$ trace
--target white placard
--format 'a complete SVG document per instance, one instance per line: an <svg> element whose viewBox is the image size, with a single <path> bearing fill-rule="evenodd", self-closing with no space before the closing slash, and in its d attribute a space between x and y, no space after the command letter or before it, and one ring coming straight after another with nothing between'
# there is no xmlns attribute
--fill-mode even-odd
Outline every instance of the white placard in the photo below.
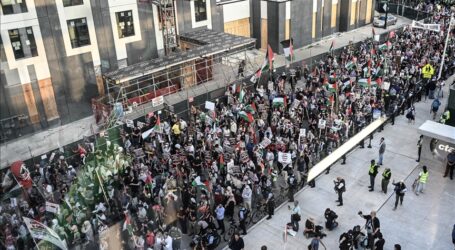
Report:
<svg viewBox="0 0 455 250"><path fill-rule="evenodd" d="M375 41L379 42L380 40L380 35L375 35L374 37L374 41Z"/></svg>
<svg viewBox="0 0 455 250"><path fill-rule="evenodd" d="M292 157L290 153L286 153L280 152L278 154L278 162L285 164L289 164L292 163L292 158L290 157Z"/></svg>
<svg viewBox="0 0 455 250"><path fill-rule="evenodd" d="M134 128L134 121L132 120L126 119L125 123L126 121L126 126L130 128Z"/></svg>
<svg viewBox="0 0 455 250"><path fill-rule="evenodd" d="M164 101L164 97L162 96L158 96L160 97L153 98L152 101L152 106L154 107L158 106L163 105Z"/></svg>
<svg viewBox="0 0 455 250"><path fill-rule="evenodd" d="M390 87L390 82L383 82L383 86L382 84L383 89L388 91Z"/></svg>
<svg viewBox="0 0 455 250"><path fill-rule="evenodd" d="M326 121L322 119L320 119L318 124L318 128L321 129L325 129L326 125Z"/></svg>
<svg viewBox="0 0 455 250"><path fill-rule="evenodd" d="M270 146L271 140L266 137L265 137L260 144L261 147L264 148L266 148L269 144Z"/></svg>
<svg viewBox="0 0 455 250"><path fill-rule="evenodd" d="M296 98L292 104L292 108L290 109L295 109L300 105L300 101L297 99Z"/></svg>
<svg viewBox="0 0 455 250"><path fill-rule="evenodd" d="M269 81L268 84L268 89L271 91L273 91L274 87L273 89L274 85L273 87L274 83L271 81Z"/></svg>
<svg viewBox="0 0 455 250"><path fill-rule="evenodd" d="M305 128L301 128L300 130L300 134L299 132L300 136L305 137L306 137L306 129Z"/></svg>
<svg viewBox="0 0 455 250"><path fill-rule="evenodd" d="M205 104L205 108L209 110L215 110L215 103L208 101L206 101Z"/></svg>
<svg viewBox="0 0 455 250"><path fill-rule="evenodd" d="M57 204L46 201L45 205L46 207L46 211L49 212L57 214L59 210L59 205Z"/></svg>
<svg viewBox="0 0 455 250"><path fill-rule="evenodd" d="M145 123L138 121L137 122L137 126L140 130L141 129L145 126Z"/></svg>

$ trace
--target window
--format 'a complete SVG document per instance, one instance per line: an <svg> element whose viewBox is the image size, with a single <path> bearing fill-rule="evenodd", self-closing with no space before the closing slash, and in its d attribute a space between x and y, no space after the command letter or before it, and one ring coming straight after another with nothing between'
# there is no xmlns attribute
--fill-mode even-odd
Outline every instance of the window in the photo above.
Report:
<svg viewBox="0 0 455 250"><path fill-rule="evenodd" d="M13 29L8 31L15 59L27 58L32 57L38 56L38 54L35 40L32 27L25 27L27 28Z"/></svg>
<svg viewBox="0 0 455 250"><path fill-rule="evenodd" d="M1 4L3 13L5 15L11 14L15 14L24 13L28 11L25 1L26 0L1 0Z"/></svg>
<svg viewBox="0 0 455 250"><path fill-rule="evenodd" d="M195 14L195 18L196 22L206 21L207 19L207 7L206 0L194 0Z"/></svg>
<svg viewBox="0 0 455 250"><path fill-rule="evenodd" d="M69 35L70 35L70 40L72 47L72 48L76 48L88 45L90 45L90 37L87 24L86 22L86 18L81 18L79 19L68 20L67 22Z"/></svg>
<svg viewBox="0 0 455 250"><path fill-rule="evenodd" d="M63 0L63 3L64 7L68 7L72 6L81 5L83 4L83 0Z"/></svg>
<svg viewBox="0 0 455 250"><path fill-rule="evenodd" d="M133 21L132 10L127 11L117 12L116 13L117 25L119 36L119 38L129 37L130 36L134 36L135 34Z"/></svg>

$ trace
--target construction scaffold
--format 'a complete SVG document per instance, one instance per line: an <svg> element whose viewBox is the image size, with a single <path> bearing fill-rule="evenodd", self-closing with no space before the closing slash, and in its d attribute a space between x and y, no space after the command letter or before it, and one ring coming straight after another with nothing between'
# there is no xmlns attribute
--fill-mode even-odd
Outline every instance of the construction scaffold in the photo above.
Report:
<svg viewBox="0 0 455 250"><path fill-rule="evenodd" d="M104 83L107 90L107 95L94 99L92 105L97 124L108 128L125 119L136 119L158 109L162 109L164 105L170 106L187 99L189 105L191 98L215 90L222 88L237 82L248 81L250 76L259 68L255 49L255 39L218 32L211 30L205 29L180 35L178 39L180 50L164 57L154 59L136 64L107 73L103 75Z"/></svg>

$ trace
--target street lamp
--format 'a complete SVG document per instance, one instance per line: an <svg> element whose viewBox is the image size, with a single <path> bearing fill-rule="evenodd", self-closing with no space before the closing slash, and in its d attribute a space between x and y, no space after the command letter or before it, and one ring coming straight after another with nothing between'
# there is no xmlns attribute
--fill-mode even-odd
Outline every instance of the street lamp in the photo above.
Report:
<svg viewBox="0 0 455 250"><path fill-rule="evenodd" d="M388 11L388 1L385 1L384 6L383 4L383 8L385 11L385 16L384 25L384 29L387 29Z"/></svg>
<svg viewBox="0 0 455 250"><path fill-rule="evenodd" d="M438 75L438 80L441 78L443 67L445 59L447 47L451 31L452 27L453 26L455 21L453 13L452 12L450 19L447 31L445 43L443 53L440 67Z"/></svg>

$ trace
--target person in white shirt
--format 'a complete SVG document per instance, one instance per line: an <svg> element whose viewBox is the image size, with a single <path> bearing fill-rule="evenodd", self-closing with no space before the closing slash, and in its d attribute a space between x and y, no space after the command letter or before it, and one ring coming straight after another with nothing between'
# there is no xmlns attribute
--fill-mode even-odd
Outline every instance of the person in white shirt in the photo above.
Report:
<svg viewBox="0 0 455 250"><path fill-rule="evenodd" d="M250 211L252 211L251 203L252 201L252 191L249 185L245 185L245 188L243 189L242 196L244 203L245 208Z"/></svg>

